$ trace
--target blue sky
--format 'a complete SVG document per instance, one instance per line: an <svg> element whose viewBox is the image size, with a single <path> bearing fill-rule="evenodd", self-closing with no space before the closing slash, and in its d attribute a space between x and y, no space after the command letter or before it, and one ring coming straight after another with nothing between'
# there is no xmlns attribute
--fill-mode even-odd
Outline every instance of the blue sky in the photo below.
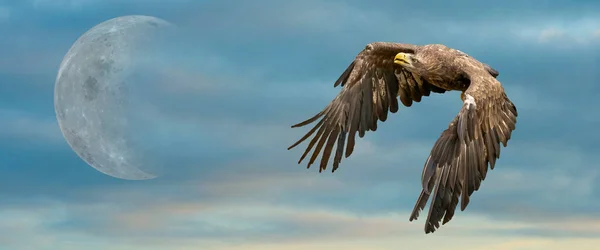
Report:
<svg viewBox="0 0 600 250"><path fill-rule="evenodd" d="M373 1L309 0L305 1L67 0L0 0L0 219L0 250L91 249L279 249L429 249L439 247L446 249L591 249L600 244L600 173L598 100L600 56L600 1L527 1ZM358 142L354 154L333 174L295 164L303 150L285 150L308 130L288 127L311 116L327 105L339 91L332 84L365 44L375 41L392 41L417 44L442 43L464 51L500 71L499 79L519 110L518 126L495 168L473 196L466 212L457 212L452 221L430 236L423 233L423 219L408 223L408 215L420 191L420 172L433 143L461 107L458 93L431 96L410 108L404 108ZM64 140L56 122L53 104L54 83L60 62L72 43L89 28L112 17L133 14L153 15L178 25L187 32L179 48L187 55L163 67L163 95L144 111L154 120L156 145L161 145L169 157L161 178L140 182L123 181L102 174L81 161Z"/></svg>

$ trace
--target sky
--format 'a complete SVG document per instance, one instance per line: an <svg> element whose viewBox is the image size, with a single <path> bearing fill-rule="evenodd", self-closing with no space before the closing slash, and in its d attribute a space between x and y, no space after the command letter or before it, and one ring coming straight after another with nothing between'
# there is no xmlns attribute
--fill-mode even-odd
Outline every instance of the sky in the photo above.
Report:
<svg viewBox="0 0 600 250"><path fill-rule="evenodd" d="M138 249L277 250L314 249L411 249L512 250L593 249L600 244L600 173L598 100L600 56L600 1L533 0L529 1L408 1L308 0L304 1L80 0L0 0L0 187L0 250ZM332 85L354 57L368 42L385 41L420 44L441 43L465 52L497 69L506 92L520 112L517 128L499 160L465 210L456 213L452 221L431 235L423 233L424 217L409 223L409 214L420 192L421 170L433 144L461 107L459 93L434 94L409 108L403 107L357 142L354 152L334 174L296 164L304 148L286 149L309 129L289 127L324 109L340 90ZM169 21L182 29L176 56L157 64L158 76L148 80L161 92L142 108L148 123L139 127L162 153L161 177L146 181L127 181L104 175L81 160L64 140L56 120L53 102L54 86L60 63L74 41L94 25L122 15L150 15Z"/></svg>

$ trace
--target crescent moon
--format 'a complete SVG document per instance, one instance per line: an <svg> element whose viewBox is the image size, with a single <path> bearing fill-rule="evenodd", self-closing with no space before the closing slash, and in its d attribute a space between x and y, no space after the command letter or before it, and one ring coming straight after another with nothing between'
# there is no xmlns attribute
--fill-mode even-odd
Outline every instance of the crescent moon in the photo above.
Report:
<svg viewBox="0 0 600 250"><path fill-rule="evenodd" d="M136 56L142 56L147 43L153 41L160 32L174 26L168 22L155 17L135 15L112 18L93 27L76 40L64 57L59 69L55 84L54 103L57 120L64 138L75 153L90 166L107 175L126 180L146 180L158 177L142 170L144 157L127 138L129 120L126 111L129 100L128 95L129 87L126 83L127 75L135 62Z"/></svg>

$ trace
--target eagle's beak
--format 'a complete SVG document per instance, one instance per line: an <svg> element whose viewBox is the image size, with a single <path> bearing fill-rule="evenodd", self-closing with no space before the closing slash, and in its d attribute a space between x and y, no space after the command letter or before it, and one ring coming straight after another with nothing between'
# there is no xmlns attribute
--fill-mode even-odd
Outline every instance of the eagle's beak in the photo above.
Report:
<svg viewBox="0 0 600 250"><path fill-rule="evenodd" d="M394 61L394 63L401 65L410 65L410 62L409 55L405 53L399 53L395 56Z"/></svg>

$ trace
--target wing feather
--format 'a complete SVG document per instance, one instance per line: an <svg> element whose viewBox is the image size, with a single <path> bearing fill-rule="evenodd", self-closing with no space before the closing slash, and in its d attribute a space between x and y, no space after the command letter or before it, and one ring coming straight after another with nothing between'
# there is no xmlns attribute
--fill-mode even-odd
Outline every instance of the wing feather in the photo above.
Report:
<svg viewBox="0 0 600 250"><path fill-rule="evenodd" d="M318 123L305 135L287 149L293 148L314 135L299 161L300 164L310 151L314 149L308 163L307 169L316 161L317 156L322 153L319 172L325 169L335 146L335 154L333 158L333 172L339 167L342 156L349 157L354 150L356 133L360 137L364 136L367 131L376 131L378 121L386 121L389 113L396 113L399 108L398 95L403 105L409 107L413 102L420 102L423 96L428 96L430 92L445 93L443 89L433 86L419 76L408 72L398 65L393 63L394 56L399 52L414 53L418 47L414 45L382 42L368 44L364 50L360 52L335 82L334 87L341 85L342 89L332 102L322 111L310 118L291 127L301 127L312 123L320 119Z"/></svg>
<svg viewBox="0 0 600 250"><path fill-rule="evenodd" d="M515 128L518 114L515 106L508 98L499 82L491 75L484 76L479 74L484 77L473 77L469 87L465 93L467 97L459 113L441 135L433 147L429 157L424 166L422 178L423 189L416 203L410 218L411 221L417 218L426 205L428 197L432 197L429 211L425 225L425 233L432 233L440 226L440 220L444 224L450 221L460 200L462 211L466 208L469 203L471 195L479 188L487 173L488 168L493 169L495 162L500 156L500 144L506 147L512 132Z"/></svg>

